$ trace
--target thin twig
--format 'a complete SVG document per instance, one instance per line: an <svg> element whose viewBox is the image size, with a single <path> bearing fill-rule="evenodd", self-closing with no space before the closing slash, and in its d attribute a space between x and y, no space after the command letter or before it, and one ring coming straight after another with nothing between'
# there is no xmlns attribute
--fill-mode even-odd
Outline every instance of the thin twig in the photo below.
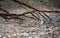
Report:
<svg viewBox="0 0 60 38"><path fill-rule="evenodd" d="M41 20L37 17L32 13L31 13L33 16L39 20Z"/></svg>
<svg viewBox="0 0 60 38"><path fill-rule="evenodd" d="M49 20L51 21L52 20L47 14L43 13L48 19Z"/></svg>
<svg viewBox="0 0 60 38"><path fill-rule="evenodd" d="M43 18L47 20L47 18L45 18L40 12L36 12L43 17Z"/></svg>
<svg viewBox="0 0 60 38"><path fill-rule="evenodd" d="M10 13L6 10L2 8L0 8L0 10L8 14Z"/></svg>
<svg viewBox="0 0 60 38"><path fill-rule="evenodd" d="M35 18L24 15L22 16L29 18L36 20Z"/></svg>

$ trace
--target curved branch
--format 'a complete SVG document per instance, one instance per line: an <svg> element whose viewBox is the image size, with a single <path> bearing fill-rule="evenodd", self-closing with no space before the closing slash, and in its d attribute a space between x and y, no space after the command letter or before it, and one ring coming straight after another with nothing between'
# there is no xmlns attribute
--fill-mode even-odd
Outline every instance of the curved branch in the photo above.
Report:
<svg viewBox="0 0 60 38"><path fill-rule="evenodd" d="M21 4L28 7L29 8L30 8L36 11L43 12L48 12L46 13L51 12L55 12L53 13L57 12L60 12L60 11L55 11L57 10L53 11L42 11L31 6L20 1L15 0L11 0L19 4Z"/></svg>

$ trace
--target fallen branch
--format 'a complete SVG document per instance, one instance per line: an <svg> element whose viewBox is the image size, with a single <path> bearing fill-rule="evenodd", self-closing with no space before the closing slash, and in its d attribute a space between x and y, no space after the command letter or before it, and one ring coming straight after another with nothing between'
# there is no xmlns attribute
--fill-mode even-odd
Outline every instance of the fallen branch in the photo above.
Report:
<svg viewBox="0 0 60 38"><path fill-rule="evenodd" d="M6 10L2 8L0 8L0 10L8 14L10 13Z"/></svg>
<svg viewBox="0 0 60 38"><path fill-rule="evenodd" d="M11 0L19 4L21 4L28 7L28 8L32 9L36 11L43 12L41 13L45 12L50 13L48 12L52 13L51 12L55 13L56 12L60 12L60 11L42 11L31 6L22 2L15 0Z"/></svg>
<svg viewBox="0 0 60 38"><path fill-rule="evenodd" d="M19 4L21 4L28 7L29 8L34 10L38 12L42 12L48 19L50 22L51 20L51 18L47 15L43 12L45 12L50 13L48 12L52 13L50 12L56 13L54 12L58 13L57 12L59 13L60 11L42 11L31 6L20 1L15 0L11 0Z"/></svg>
<svg viewBox="0 0 60 38"><path fill-rule="evenodd" d="M27 17L24 15L30 13L28 12L27 12L23 14L8 14L0 13L0 17L3 17L5 19L22 19L18 16L23 16ZM34 19L35 18L29 17L30 18ZM30 12L35 12L33 11L32 11Z"/></svg>

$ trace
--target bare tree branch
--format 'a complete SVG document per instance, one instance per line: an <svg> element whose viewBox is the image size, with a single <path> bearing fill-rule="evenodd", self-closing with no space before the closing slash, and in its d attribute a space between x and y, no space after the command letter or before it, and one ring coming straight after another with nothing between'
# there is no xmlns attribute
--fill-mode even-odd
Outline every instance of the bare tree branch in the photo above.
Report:
<svg viewBox="0 0 60 38"><path fill-rule="evenodd" d="M4 8L3 10L1 3L0 5L0 10L8 14L10 13L6 10ZM1 1L2 1L3 0L1 0Z"/></svg>
<svg viewBox="0 0 60 38"><path fill-rule="evenodd" d="M59 12L60 12L60 11L46 11L42 11L31 6L22 2L15 0L11 0L19 4L21 4L27 6L27 7L32 9L36 11L43 12L41 13L46 12L48 13L51 12L49 13L54 12L52 13L56 12L58 13Z"/></svg>
<svg viewBox="0 0 60 38"><path fill-rule="evenodd" d="M31 14L36 18L39 20L41 20L35 16L32 12L33 12L37 11L40 15L46 19L48 18L50 20L52 19L47 15L43 12L48 12L46 13L51 12L49 13L54 12L54 13L57 12L59 13L60 11L42 11L33 7L22 2L15 0L11 0L19 4L21 4L28 7L29 8L34 10L35 11L26 12L22 14L9 14L9 12L4 9L3 10L0 6L0 10L4 11L5 13L6 11L6 14L0 13L0 16L6 19L20 19L23 20L17 16L23 16L34 19L34 18L26 16L24 15L30 13ZM46 18L41 14L38 12L42 12L47 18ZM9 18L9 17L10 17L11 18Z"/></svg>
<svg viewBox="0 0 60 38"><path fill-rule="evenodd" d="M25 16L23 15L30 13L28 12L27 12L23 14L8 14L0 13L0 16L4 18L5 19L22 19L18 17L21 16ZM33 11L32 11L30 12L35 12Z"/></svg>
<svg viewBox="0 0 60 38"><path fill-rule="evenodd" d="M43 12L45 12L49 13L50 12L51 13L52 12L56 13L54 12L58 12L59 14L60 11L40 11L40 10L33 7L20 1L15 0L11 0L19 4L21 4L27 6L27 7L32 9L38 12L42 12L48 19L49 17L49 21L52 19ZM45 18L44 16L40 14L42 16ZM33 16L34 16L34 15L33 14Z"/></svg>
<svg viewBox="0 0 60 38"><path fill-rule="evenodd" d="M8 14L10 13L6 10L2 8L0 8L0 10Z"/></svg>

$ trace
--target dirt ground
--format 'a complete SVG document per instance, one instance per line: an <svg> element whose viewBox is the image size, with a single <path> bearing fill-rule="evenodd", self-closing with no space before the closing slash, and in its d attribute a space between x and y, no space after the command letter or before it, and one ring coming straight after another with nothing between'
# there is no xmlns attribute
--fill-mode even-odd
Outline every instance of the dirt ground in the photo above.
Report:
<svg viewBox="0 0 60 38"><path fill-rule="evenodd" d="M52 15L51 17L53 18L52 23L49 24L41 24L41 22L43 23L43 20L41 21L40 20L34 20L34 19L27 18L27 17L21 16L22 19L24 19L24 20L19 20L19 19L9 19L9 20L8 19L6 20L1 17L0 17L0 38L60 38L60 21L57 18L59 18L60 19L59 17L60 17L60 16L58 17L58 16L53 16L53 15L56 15L55 13L49 15ZM28 11L31 11L32 9L25 7L24 5L20 5L16 3L11 1L10 5L9 3L5 4L6 2L2 2L1 0L0 3L2 4L2 7L0 7L6 9L8 12L12 14L13 13L13 14L21 14ZM35 3L31 4L29 2L28 4L30 4L32 6L40 10L47 10L48 11L48 10L59 10L60 11L60 10L52 7L51 7L52 9L50 9L50 7L44 6L44 4L41 3L41 2L40 3L38 1L36 2L36 0L35 1L37 4L35 5ZM4 12L0 10L0 13L5 13ZM55 22L57 19L59 22ZM57 15L60 15L60 14L57 14ZM23 1L22 1L23 2ZM37 2L38 2L38 3ZM38 7L39 7L39 8ZM8 20L8 21L7 20Z"/></svg>

